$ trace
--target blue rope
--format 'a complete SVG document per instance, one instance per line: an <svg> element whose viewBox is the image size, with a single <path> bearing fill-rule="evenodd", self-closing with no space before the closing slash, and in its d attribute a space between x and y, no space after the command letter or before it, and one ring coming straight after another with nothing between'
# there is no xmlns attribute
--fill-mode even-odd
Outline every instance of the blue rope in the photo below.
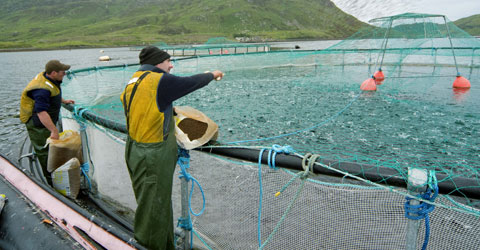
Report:
<svg viewBox="0 0 480 250"><path fill-rule="evenodd" d="M189 151L185 149L178 147L178 156L177 163L180 167L180 174L179 178L184 178L188 182L192 179L192 184L189 196L188 202L189 212L195 216L199 216L204 213L205 207L205 197L204 192L199 182L192 176L186 171L190 166L190 158ZM201 192L203 201L203 205L201 210L199 213L195 213L192 208L191 204L191 200L193 195L194 186L195 182L197 184ZM181 217L179 218L177 223L180 227L190 231L191 237L190 236L191 242L190 246L193 247L193 226L191 220L191 218L188 214L187 218Z"/></svg>
<svg viewBox="0 0 480 250"><path fill-rule="evenodd" d="M427 203L420 201L420 205L410 205L410 201L415 199L410 197L406 197L405 207L405 217L414 220L418 220L425 219L425 236L423 245L421 250L425 250L427 248L430 232L429 213L433 211L435 207L435 205ZM416 197L429 201L433 203L438 195L438 187L436 182L431 185L429 183L429 188L427 188L426 192Z"/></svg>
<svg viewBox="0 0 480 250"><path fill-rule="evenodd" d="M270 150L269 148L268 154L267 163L270 168L275 169L276 169L275 162L275 160L277 153L282 153L287 154L287 155L295 152L293 148L292 147L288 145L282 146L275 144L274 144ZM265 149L262 149L259 155L260 162L263 155L263 152L267 149L263 148Z"/></svg>
<svg viewBox="0 0 480 250"><path fill-rule="evenodd" d="M79 118L82 118L83 120L83 113L89 110L86 108L81 107L77 105L74 105L74 109L73 114L75 117L78 122Z"/></svg>
<svg viewBox="0 0 480 250"><path fill-rule="evenodd" d="M75 119L79 125L80 127L80 131L84 131L86 130L86 126L84 122L85 121L82 117L83 113L88 110L86 108L82 108L78 105L74 105L74 109L73 114ZM90 191L91 189L91 182L89 178L88 174L90 167L88 162L85 162L85 163L81 165L81 169L84 176L87 181L89 189ZM88 154L90 154L90 149L89 151L88 145L88 141L84 142L87 147L88 150ZM88 140L86 137L85 138Z"/></svg>
<svg viewBox="0 0 480 250"><path fill-rule="evenodd" d="M261 246L261 226L260 228L261 223L262 203L263 192L262 183L262 176L261 172L262 158L263 154L267 148L264 148L259 152L258 163L259 188L259 199L258 220L257 225L258 239L258 243L260 248ZM288 145L282 146L274 144L270 150L269 148L267 162L269 167L275 170L276 170L275 161L276 155L279 153L290 154L295 152L293 148L292 147Z"/></svg>
<svg viewBox="0 0 480 250"><path fill-rule="evenodd" d="M84 108L81 110L80 111L78 114L80 117L83 117L83 113L89 109Z"/></svg>
<svg viewBox="0 0 480 250"><path fill-rule="evenodd" d="M81 106L75 105L74 106L73 115L75 119L79 125L80 127L80 131L85 131L86 129L85 121L86 121L83 117L83 113L88 110L88 109L80 107Z"/></svg>
<svg viewBox="0 0 480 250"><path fill-rule="evenodd" d="M76 105L74 105L73 115L76 117L79 117L78 113L81 108L80 106Z"/></svg>
<svg viewBox="0 0 480 250"><path fill-rule="evenodd" d="M191 231L193 227L191 221L190 217L188 216L187 218L181 217L178 219L177 226L185 229L189 231Z"/></svg>
<svg viewBox="0 0 480 250"><path fill-rule="evenodd" d="M90 191L91 189L91 182L88 175L89 169L89 164L87 163L85 163L80 166L81 170L87 181L89 188Z"/></svg>

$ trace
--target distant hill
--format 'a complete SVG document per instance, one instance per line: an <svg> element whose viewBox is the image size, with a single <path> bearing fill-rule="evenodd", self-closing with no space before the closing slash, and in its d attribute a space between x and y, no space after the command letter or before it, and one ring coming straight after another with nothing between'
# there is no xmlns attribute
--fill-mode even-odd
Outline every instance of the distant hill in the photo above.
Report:
<svg viewBox="0 0 480 250"><path fill-rule="evenodd" d="M352 16L343 12L328 0L159 0L1 0L0 17L0 48L47 48L95 46L120 46L150 44L161 41L171 44L184 43L203 43L211 37L225 36L233 40L240 37L256 41L264 41L298 39L344 39L356 31L364 24Z"/></svg>
<svg viewBox="0 0 480 250"><path fill-rule="evenodd" d="M479 14L460 19L454 22L458 27L464 30L473 36L480 36L480 14Z"/></svg>

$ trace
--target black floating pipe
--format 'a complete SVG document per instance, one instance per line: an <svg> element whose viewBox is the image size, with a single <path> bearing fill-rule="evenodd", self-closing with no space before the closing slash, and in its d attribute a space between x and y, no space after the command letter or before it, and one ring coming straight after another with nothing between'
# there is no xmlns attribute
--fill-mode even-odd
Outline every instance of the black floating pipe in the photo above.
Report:
<svg viewBox="0 0 480 250"><path fill-rule="evenodd" d="M406 176L393 169L384 167L378 167L371 165L346 162L324 159L319 159L316 161L350 174L358 176L376 183L407 188L407 184L405 180ZM438 184L440 193L444 194L453 195L475 199L480 199L480 181L475 178L453 177L440 173L436 173L437 180L441 180ZM258 162L259 149L217 147L214 148L204 148L198 150L254 162ZM82 113L82 117L90 121L110 129L126 134L127 130L125 125L98 116L87 110ZM302 165L302 158L294 155L277 154L275 160L276 166L296 170L303 170ZM319 174L342 177L343 175L335 171L331 170L315 165L314 172ZM63 107L74 113L74 105L70 104L63 104ZM269 155L264 153L262 157L262 163L267 164ZM83 108L79 108L76 112L80 112Z"/></svg>
<svg viewBox="0 0 480 250"><path fill-rule="evenodd" d="M77 113L80 113L82 110L82 118L86 119L97 124L109 129L120 132L125 134L127 133L127 129L125 124L121 124L117 122L98 116L88 110L89 109L85 110L84 108L78 108ZM62 106L71 112L75 114L74 105L72 104L62 104Z"/></svg>
<svg viewBox="0 0 480 250"><path fill-rule="evenodd" d="M337 161L320 158L316 161L334 168L376 183L406 188L407 184L404 176L399 172L394 169L383 167L379 167L371 165ZM440 193L476 199L480 199L480 183L477 179L461 177L450 177L446 174L436 173L437 180L442 181L438 183ZM227 156L252 162L258 162L260 149L240 148L212 147L214 148L203 148L199 150L201 151ZM302 165L302 158L295 155L277 154L275 160L275 166L295 170L303 170ZM338 172L316 165L314 165L313 173L332 176L343 177L344 175ZM268 163L268 150L264 151L261 161L264 165Z"/></svg>

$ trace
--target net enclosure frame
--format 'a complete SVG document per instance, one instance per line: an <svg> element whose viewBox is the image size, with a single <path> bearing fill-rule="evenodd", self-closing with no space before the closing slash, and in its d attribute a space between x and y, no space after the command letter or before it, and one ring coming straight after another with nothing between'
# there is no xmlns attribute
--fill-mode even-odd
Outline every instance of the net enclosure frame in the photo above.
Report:
<svg viewBox="0 0 480 250"><path fill-rule="evenodd" d="M211 38L203 44L191 45L168 45L162 42L151 44L167 52L172 56L189 56L212 55L235 54L252 53L263 52L267 52L271 50L271 45L267 43L243 43L231 41L224 37L218 37L214 38ZM141 50L143 47L135 47L130 50Z"/></svg>
<svg viewBox="0 0 480 250"><path fill-rule="evenodd" d="M478 134L477 112L464 106L460 96L476 95L480 65L479 42L447 21L444 15L407 14L376 19L350 38L323 50L281 51L220 55L204 55L187 58L175 58L176 74L185 75L202 72L221 65L226 68L225 88L214 84L208 89L181 101L181 105L197 105L200 110L210 105L233 117L215 117L220 125L220 135L231 136L214 144L201 148L202 152L191 152L193 161L191 172L202 184L207 203L204 214L193 218L194 238L203 240L208 249L373 249L414 249L429 239L428 246L435 249L474 249L480 245L480 231L478 193L480 185L478 160L452 150L451 144L477 153L478 146L454 135L465 132L470 139ZM98 85L89 90L116 89L102 96L85 94L77 107L65 106L64 121L71 126L82 123L86 125L86 133L93 148L99 136L114 150L115 166L109 167L104 155L91 155L96 167L91 179L98 182L97 192L132 210L134 206L110 193L101 179L112 170L119 171L124 164L118 156L122 151L125 128L123 117L108 117L109 113L120 111L121 107L102 100L116 98L138 65L121 65L112 67L95 67L68 72L69 81L66 94L82 91L75 87L75 81L98 81ZM462 130L446 130L450 140L439 141L432 137L431 142L446 145L439 150L452 151L453 156L441 153L446 161L456 158L460 160L439 165L436 161L420 162L420 157L407 150L391 150L398 158L384 156L383 151L376 151L368 147L369 138L340 146L333 145L326 126L341 127L340 132L348 132L351 126L359 130L342 139L354 141L353 137L368 130L383 135L396 132L391 126L383 130L371 123L362 128L353 126L365 118L352 110L366 110L366 114L393 117L397 114L409 118L394 120L415 128L416 121L408 122L413 117L427 124L429 119L407 115L409 108L416 105L437 116L457 112L466 116L455 120L454 125L462 126ZM413 182L409 178L411 169L424 169L430 178L425 187L438 186L441 193L435 201L416 197L421 203L436 205L428 221L424 220L414 223L405 217L405 198L417 196L421 191L411 187ZM438 28L432 28L432 34L451 34L440 39L436 36L411 39L400 37L400 29L418 26L414 24L392 25L392 21L413 19L438 18L445 20L443 26L438 22L423 22L417 27L439 24ZM364 77L370 77L380 66L385 73L385 81L376 93L364 93L358 90ZM292 129L273 133L255 126L259 124L272 124L273 110L265 109L269 105L278 107L290 116L280 116L280 122ZM460 72L472 81L473 88L465 93L456 94L451 88L451 82ZM304 171L302 161L309 152L319 155L312 170L318 174L304 179L296 176ZM243 101L221 109L217 105L219 91L226 96L232 88L238 91L231 96ZM269 143L285 144L296 140L304 143L295 144L296 153L288 155L273 150ZM202 206L200 191L194 188L191 204L197 208ZM180 216L182 194L174 194L176 217ZM261 78L248 78L244 82L234 78L253 73L263 74ZM264 102L255 103L246 98L256 92ZM397 140L416 141L411 136L398 132ZM312 111L295 116L302 104ZM337 96L322 103L317 96ZM393 142L389 147L382 145L377 147L385 151L396 146ZM307 145L308 141L324 144L320 147ZM287 186L278 199L272 195ZM128 175L123 175L123 185L128 186ZM444 107L452 107L453 111L438 111ZM283 84L287 91L283 92L277 86ZM244 121L249 114L252 118L250 123ZM249 105L257 108L243 112ZM386 41L387 30L393 37ZM428 136L440 133L433 129ZM436 153L426 150L424 156ZM228 118L240 122L228 123ZM271 160L277 168L269 167ZM362 152L372 153L367 158ZM395 47L403 42L404 48ZM410 109L422 114L420 109ZM359 151L347 151L359 147Z"/></svg>

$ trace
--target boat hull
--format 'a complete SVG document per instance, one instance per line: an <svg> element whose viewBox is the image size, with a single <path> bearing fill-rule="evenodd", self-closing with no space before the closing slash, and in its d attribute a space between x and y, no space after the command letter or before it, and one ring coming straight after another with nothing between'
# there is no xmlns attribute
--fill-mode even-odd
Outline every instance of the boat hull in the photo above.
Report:
<svg viewBox="0 0 480 250"><path fill-rule="evenodd" d="M24 210L12 211L24 220L12 219L8 218L12 204L7 203L2 213L2 233L12 236L9 244L13 244L20 249L59 249L51 246L55 245L63 247L68 246L74 249L117 249L143 249L135 241L132 233L121 229L117 226L97 217L61 195L46 185L28 175L26 171L18 167L8 159L2 156L0 160L0 174L3 179L2 185L10 186L18 195L9 194L9 199L15 198L25 200ZM33 247L23 246L31 241L41 245ZM25 234L24 228L30 229L33 234ZM57 237L49 236L48 231L54 231ZM36 238L45 239L46 244ZM13 230L21 227L22 231ZM30 213L36 215L31 217Z"/></svg>

